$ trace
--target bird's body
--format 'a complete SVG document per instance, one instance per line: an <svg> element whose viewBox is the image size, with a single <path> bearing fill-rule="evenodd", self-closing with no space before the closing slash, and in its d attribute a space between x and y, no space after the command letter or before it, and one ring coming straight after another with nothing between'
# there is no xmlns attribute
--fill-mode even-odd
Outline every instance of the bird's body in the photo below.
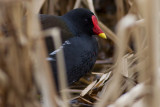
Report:
<svg viewBox="0 0 160 107"><path fill-rule="evenodd" d="M95 35L95 32L93 31L95 26L93 22L92 22L95 17L93 18L91 18L95 15L93 13L86 9L75 9L62 16L44 15L40 15L42 26L43 29L47 29L53 27L59 27L61 30L61 35L63 44L62 45L59 49L55 50L54 49L52 46L52 42L51 42L50 38L48 38L47 43L47 45L49 49L49 56L48 60L50 61L56 81L57 81L57 72L58 74L57 68L56 59L55 55L60 51L63 49L66 67L67 75L68 79L68 83L71 84L76 81L81 77L91 70L96 60L97 55L98 51L98 44L96 38L92 35ZM99 28L95 29L98 31L97 29L101 29Z"/></svg>
<svg viewBox="0 0 160 107"><path fill-rule="evenodd" d="M70 84L77 80L81 77L88 72L90 71L93 66L96 60L97 52L98 52L98 48L97 41L96 42L95 38L88 37L88 38L81 36L83 37L74 37L67 40L60 48L60 49L53 51L49 56L53 71L57 71L55 54L56 55L60 51L61 51L63 48L65 61L67 74L68 79L68 83ZM89 45L85 47L83 45L85 44L89 44ZM56 72L54 72L56 76L57 75ZM54 77L57 78L57 77L58 76Z"/></svg>

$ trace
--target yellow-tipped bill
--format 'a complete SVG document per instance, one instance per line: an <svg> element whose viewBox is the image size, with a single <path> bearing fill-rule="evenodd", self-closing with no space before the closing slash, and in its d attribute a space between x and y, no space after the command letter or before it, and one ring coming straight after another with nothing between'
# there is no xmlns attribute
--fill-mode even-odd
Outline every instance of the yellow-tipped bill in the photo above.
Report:
<svg viewBox="0 0 160 107"><path fill-rule="evenodd" d="M101 33L97 35L100 36L102 38L107 39L107 35L106 37L105 33Z"/></svg>

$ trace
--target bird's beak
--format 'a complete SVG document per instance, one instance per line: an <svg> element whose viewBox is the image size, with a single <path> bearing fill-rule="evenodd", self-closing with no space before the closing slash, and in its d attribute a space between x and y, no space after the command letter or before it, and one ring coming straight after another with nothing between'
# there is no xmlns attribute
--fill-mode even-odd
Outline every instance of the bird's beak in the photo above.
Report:
<svg viewBox="0 0 160 107"><path fill-rule="evenodd" d="M107 35L106 37L105 33L99 33L98 36L100 36L102 38L107 39Z"/></svg>
<svg viewBox="0 0 160 107"><path fill-rule="evenodd" d="M94 33L102 38L107 39L107 37L103 31L102 31L98 25L98 22L96 16L92 15L92 17L93 27L94 25L93 30Z"/></svg>

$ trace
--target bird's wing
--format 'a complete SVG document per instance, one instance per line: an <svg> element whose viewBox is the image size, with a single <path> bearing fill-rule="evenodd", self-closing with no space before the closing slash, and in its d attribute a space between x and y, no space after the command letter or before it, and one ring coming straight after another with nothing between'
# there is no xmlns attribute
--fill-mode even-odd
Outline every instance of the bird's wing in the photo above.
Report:
<svg viewBox="0 0 160 107"><path fill-rule="evenodd" d="M54 56L66 46L71 44L72 43L68 40L66 40L59 48L50 53L48 58L46 59L49 61L56 61L56 56Z"/></svg>
<svg viewBox="0 0 160 107"><path fill-rule="evenodd" d="M70 38L74 36L73 35L72 33L65 22L66 21L62 19L61 16L48 15L40 14L39 16L43 31L44 30L51 28L56 27L60 28L61 32L61 37L62 43L63 43ZM53 42L51 37L47 37L46 39L46 43L48 51L48 53L50 53L54 51L55 49L53 45Z"/></svg>

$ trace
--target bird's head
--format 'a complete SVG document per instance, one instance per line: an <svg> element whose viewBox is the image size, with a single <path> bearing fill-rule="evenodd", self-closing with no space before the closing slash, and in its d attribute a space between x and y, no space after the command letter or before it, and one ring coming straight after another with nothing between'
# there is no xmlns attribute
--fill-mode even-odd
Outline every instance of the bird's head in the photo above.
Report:
<svg viewBox="0 0 160 107"><path fill-rule="evenodd" d="M74 28L75 27L77 32L75 33L79 32L77 33L84 33L90 35L97 35L105 39L107 38L105 34L101 29L98 24L97 18L96 17L90 10L82 8L77 8L79 9L75 9L71 11L64 15L68 19L74 24Z"/></svg>

